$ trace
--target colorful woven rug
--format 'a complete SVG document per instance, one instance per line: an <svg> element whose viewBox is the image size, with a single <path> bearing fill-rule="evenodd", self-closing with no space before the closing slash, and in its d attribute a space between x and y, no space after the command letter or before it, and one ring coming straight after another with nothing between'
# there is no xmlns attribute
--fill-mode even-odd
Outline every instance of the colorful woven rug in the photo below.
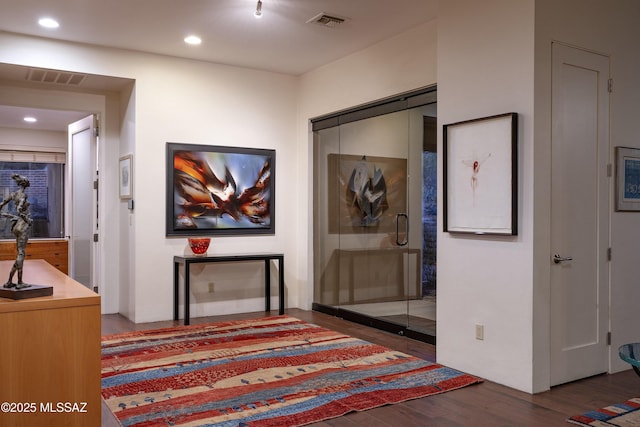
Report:
<svg viewBox="0 0 640 427"><path fill-rule="evenodd" d="M405 354L286 316L200 325L195 325L106 336L102 338L102 397L123 426L298 426L337 417L353 411L359 411L448 391L479 382L478 378Z"/></svg>
<svg viewBox="0 0 640 427"><path fill-rule="evenodd" d="M620 404L616 404L580 415L574 416L568 419L567 422L583 426L590 426L605 427L610 426L625 427L640 426L640 398L634 398Z"/></svg>

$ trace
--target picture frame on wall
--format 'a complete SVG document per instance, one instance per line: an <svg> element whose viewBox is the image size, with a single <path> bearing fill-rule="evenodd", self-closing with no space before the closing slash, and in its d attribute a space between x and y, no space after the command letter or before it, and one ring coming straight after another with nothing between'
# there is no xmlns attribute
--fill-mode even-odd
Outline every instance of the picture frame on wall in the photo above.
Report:
<svg viewBox="0 0 640 427"><path fill-rule="evenodd" d="M121 200L128 200L132 198L133 185L132 164L132 156L133 155L129 154L124 156L119 159L119 196Z"/></svg>
<svg viewBox="0 0 640 427"><path fill-rule="evenodd" d="M616 198L615 207L616 211L640 211L640 149L625 147L615 147L616 171Z"/></svg>
<svg viewBox="0 0 640 427"><path fill-rule="evenodd" d="M518 114L514 112L443 125L443 224L445 232L484 235L517 235L518 231L517 211L518 195L517 175L518 177L517 158Z"/></svg>
<svg viewBox="0 0 640 427"><path fill-rule="evenodd" d="M166 236L201 236L275 234L275 169L276 152L272 149L247 148L209 145L175 143L169 141L167 145L166 166Z"/></svg>

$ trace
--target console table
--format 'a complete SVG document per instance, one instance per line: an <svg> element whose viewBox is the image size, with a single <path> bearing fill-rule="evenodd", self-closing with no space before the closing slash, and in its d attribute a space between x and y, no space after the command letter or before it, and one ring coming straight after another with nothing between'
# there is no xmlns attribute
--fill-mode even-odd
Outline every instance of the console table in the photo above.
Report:
<svg viewBox="0 0 640 427"><path fill-rule="evenodd" d="M184 325L190 325L189 305L190 281L190 265L202 263L220 263L239 262L264 261L265 265L265 311L270 311L270 295L271 281L270 272L271 260L277 260L279 264L279 314L284 315L284 254L277 254L270 253L266 254L219 255L200 256L192 255L174 256L174 320L179 320L179 276L180 264L184 265L185 274L184 278L185 290Z"/></svg>

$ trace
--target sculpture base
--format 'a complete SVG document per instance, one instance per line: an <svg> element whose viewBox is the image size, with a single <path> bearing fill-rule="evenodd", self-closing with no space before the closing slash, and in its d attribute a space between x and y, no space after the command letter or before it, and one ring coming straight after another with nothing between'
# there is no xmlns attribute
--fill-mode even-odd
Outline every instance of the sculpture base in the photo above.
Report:
<svg viewBox="0 0 640 427"><path fill-rule="evenodd" d="M2 285L0 285L0 298L6 298L15 300L19 300L53 295L53 286L31 285L28 287L19 289L13 288L6 288Z"/></svg>

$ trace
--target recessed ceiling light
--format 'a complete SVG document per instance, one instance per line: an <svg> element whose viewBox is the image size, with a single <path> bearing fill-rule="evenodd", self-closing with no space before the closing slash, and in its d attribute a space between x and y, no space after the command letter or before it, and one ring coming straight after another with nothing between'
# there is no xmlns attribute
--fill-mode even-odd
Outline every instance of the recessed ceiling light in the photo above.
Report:
<svg viewBox="0 0 640 427"><path fill-rule="evenodd" d="M40 25L46 28L57 28L59 27L59 23L55 20L47 17L48 18L42 18L38 21L39 25Z"/></svg>
<svg viewBox="0 0 640 427"><path fill-rule="evenodd" d="M24 121L29 123L33 123L37 122L37 119L33 117L29 116L23 118Z"/></svg>
<svg viewBox="0 0 640 427"><path fill-rule="evenodd" d="M184 39L185 43L192 45L198 45L202 43L202 41L200 37L194 35L190 35Z"/></svg>

